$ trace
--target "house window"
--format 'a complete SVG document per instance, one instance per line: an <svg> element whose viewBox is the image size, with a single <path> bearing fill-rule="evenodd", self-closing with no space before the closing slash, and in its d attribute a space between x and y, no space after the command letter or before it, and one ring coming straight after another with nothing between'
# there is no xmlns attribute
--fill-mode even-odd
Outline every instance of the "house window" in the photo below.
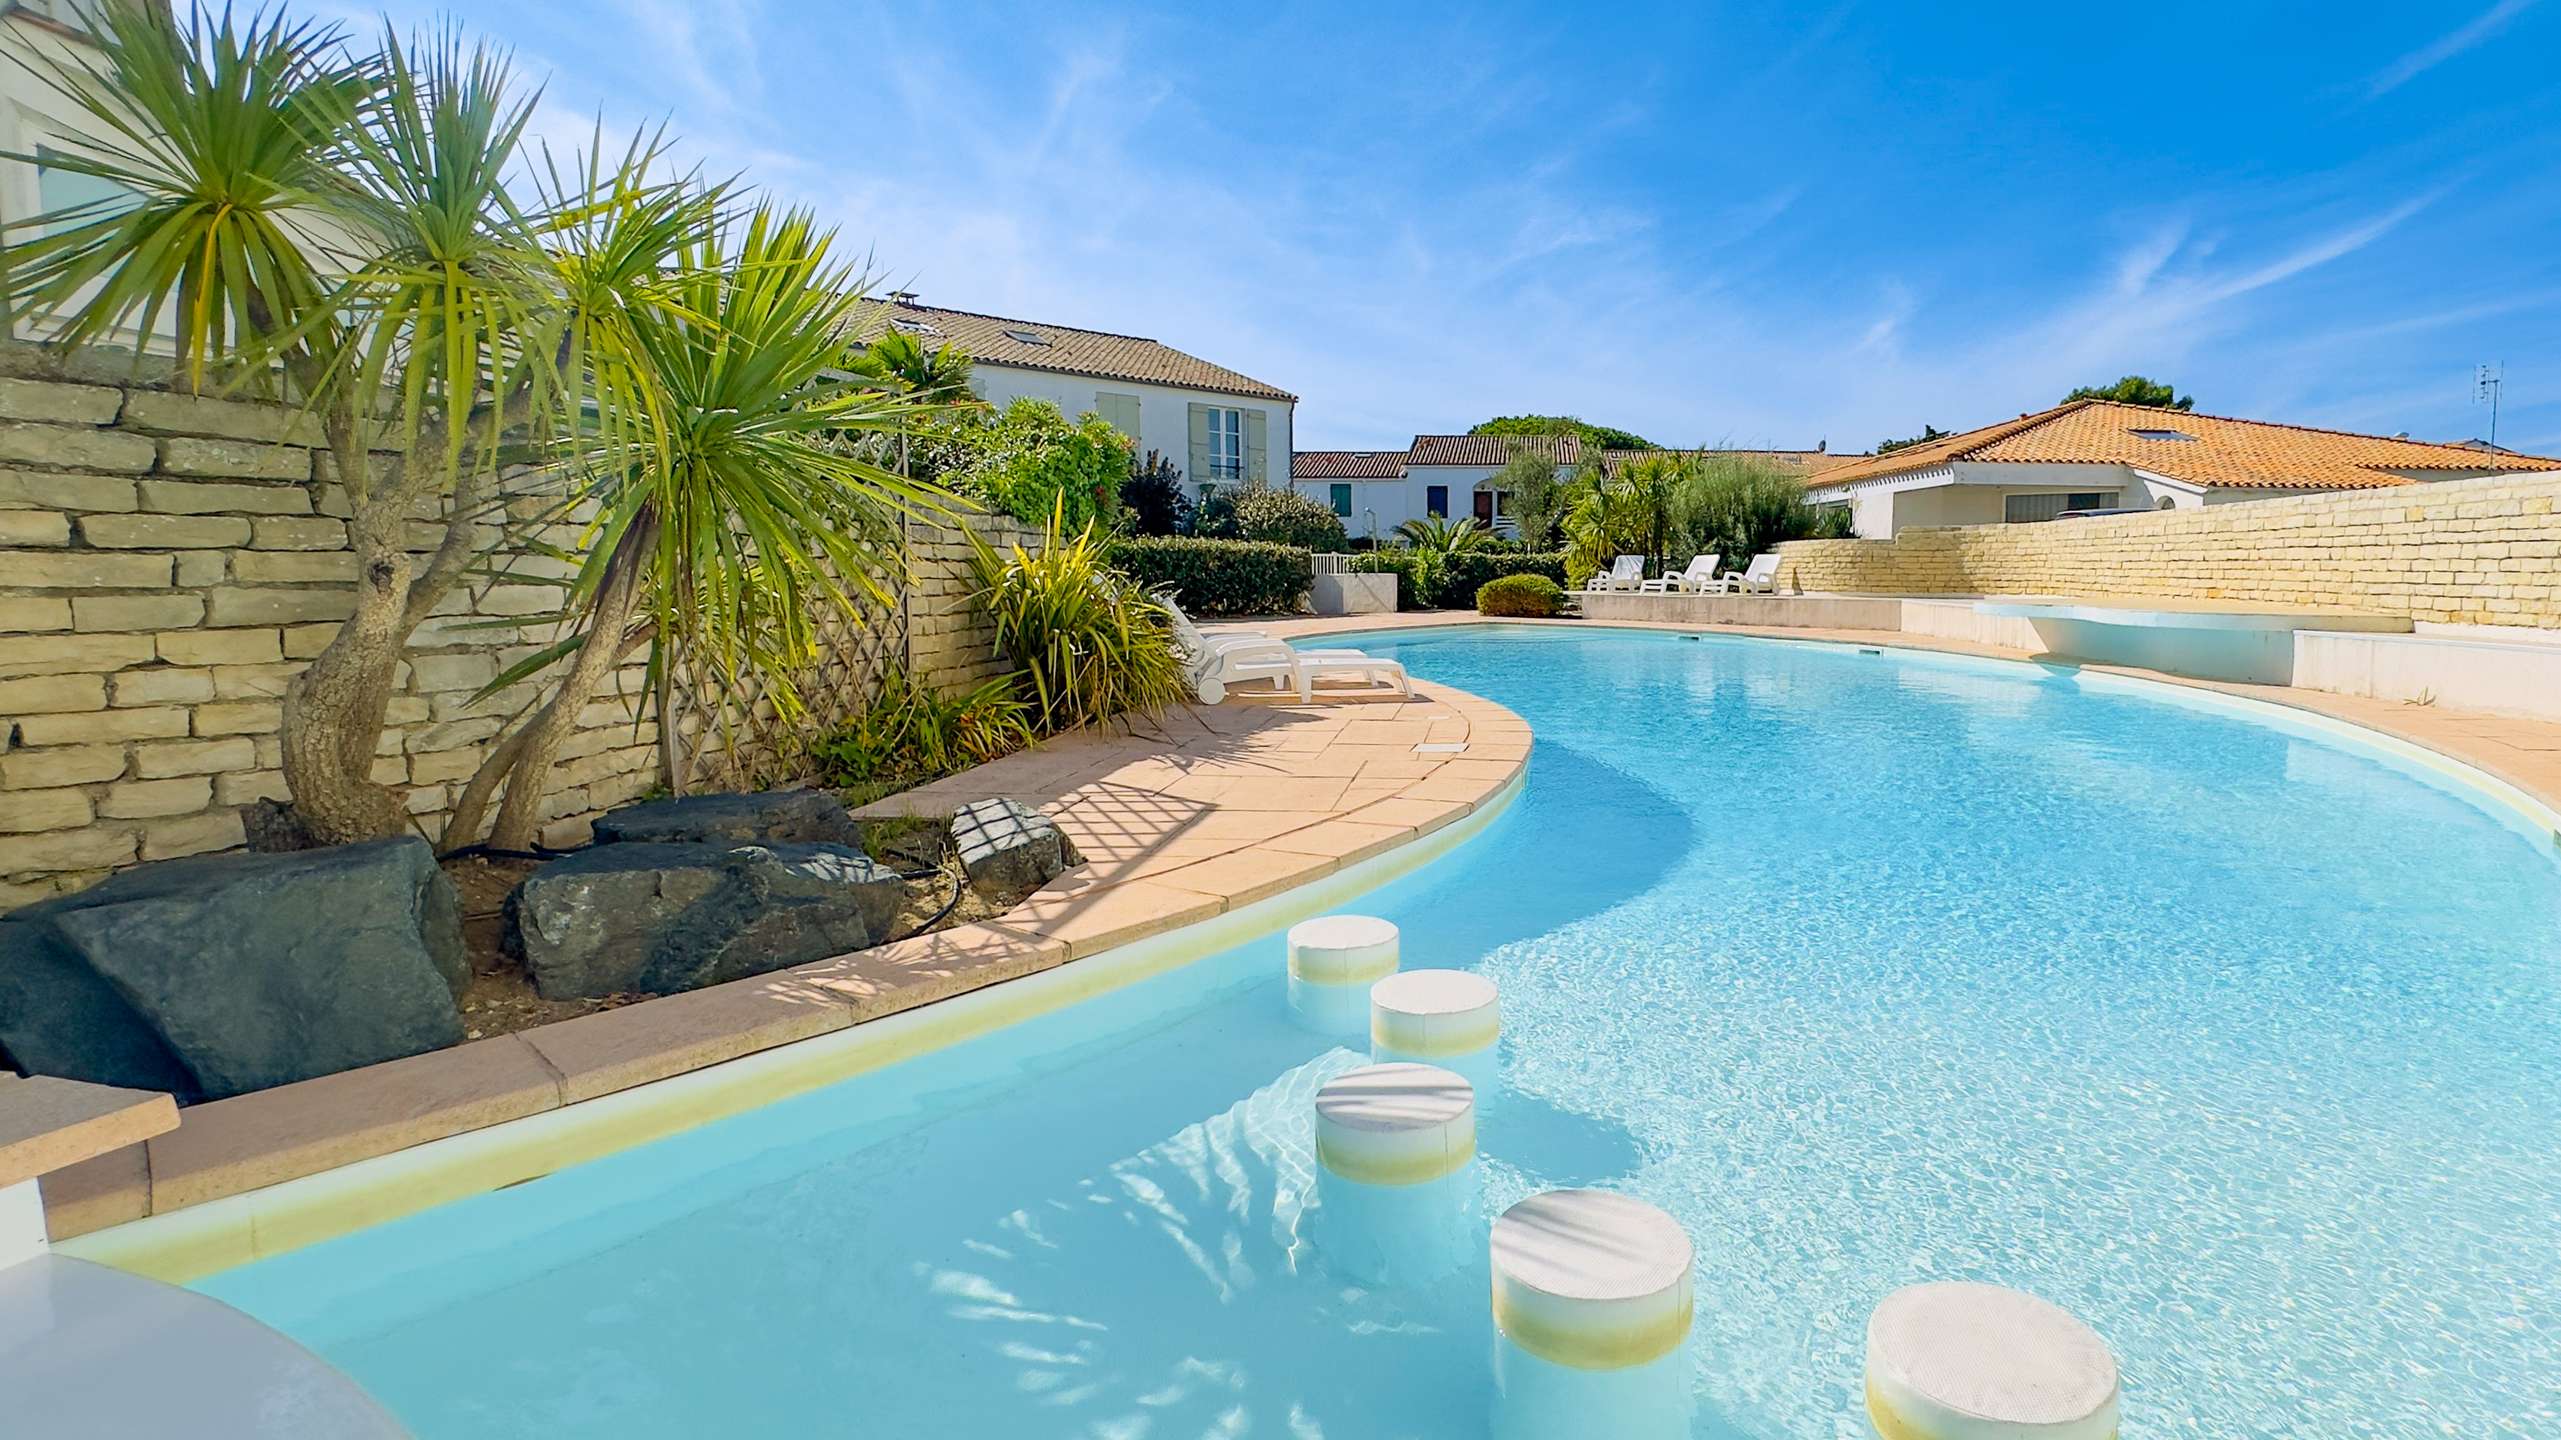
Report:
<svg viewBox="0 0 2561 1440"><path fill-rule="evenodd" d="M130 209L141 202L141 196L127 186L58 164L65 152L41 144L36 147L39 214L51 215L78 211L45 227L48 234L76 229Z"/></svg>
<svg viewBox="0 0 2561 1440"><path fill-rule="evenodd" d="M2004 501L2005 523L2026 523L2052 520L2063 512L2115 508L2120 492L2071 492L2006 496Z"/></svg>
<svg viewBox="0 0 2561 1440"><path fill-rule="evenodd" d="M1338 517L1349 518L1352 513L1352 503L1353 487L1347 483L1335 483L1330 485L1330 500L1333 511Z"/></svg>
<svg viewBox="0 0 2561 1440"><path fill-rule="evenodd" d="M1206 410L1208 426L1210 476L1215 479L1238 480L1244 476L1244 416L1240 409L1212 407Z"/></svg>
<svg viewBox="0 0 2561 1440"><path fill-rule="evenodd" d="M1427 515L1434 518L1448 518L1449 487L1445 485L1431 485L1426 487L1426 505Z"/></svg>
<svg viewBox="0 0 2561 1440"><path fill-rule="evenodd" d="M2174 429L2134 429L2130 432L2138 438L2154 441L2201 443L2196 435Z"/></svg>

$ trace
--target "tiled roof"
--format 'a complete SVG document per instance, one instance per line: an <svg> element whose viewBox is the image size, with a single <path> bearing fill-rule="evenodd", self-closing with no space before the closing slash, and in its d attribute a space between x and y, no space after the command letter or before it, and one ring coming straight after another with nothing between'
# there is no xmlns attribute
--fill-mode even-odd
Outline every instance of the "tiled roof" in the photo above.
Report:
<svg viewBox="0 0 2561 1440"><path fill-rule="evenodd" d="M1732 449L1728 448L1668 450L1607 450L1602 453L1603 470L1614 477L1624 467L1644 458L1667 455L1688 458L1726 457L1759 461L1793 472L1808 479L1827 471L1873 458L1865 454L1838 454L1825 451Z"/></svg>
<svg viewBox="0 0 2561 1440"><path fill-rule="evenodd" d="M1404 451L1357 451L1324 450L1294 452L1292 459L1292 477L1302 479L1345 480L1398 478L1403 474L1407 456Z"/></svg>
<svg viewBox="0 0 2561 1440"><path fill-rule="evenodd" d="M860 339L868 340L892 325L911 334L929 350L947 342L976 362L1115 380L1142 382L1278 401L1294 401L1290 393L1150 339L921 305L911 300L896 299L866 308Z"/></svg>
<svg viewBox="0 0 2561 1440"><path fill-rule="evenodd" d="M1501 466L1522 450L1552 455L1558 464L1575 464L1580 458L1580 437L1572 435L1416 435L1406 458L1409 465L1466 466Z"/></svg>
<svg viewBox="0 0 2561 1440"><path fill-rule="evenodd" d="M2123 464L2208 488L2384 488L2412 483L2402 470L2513 471L2561 469L2561 459L2489 453L2468 447L2134 406L2111 401L2085 400L1905 448L1822 472L1810 482L1830 486L1933 468L1950 462Z"/></svg>

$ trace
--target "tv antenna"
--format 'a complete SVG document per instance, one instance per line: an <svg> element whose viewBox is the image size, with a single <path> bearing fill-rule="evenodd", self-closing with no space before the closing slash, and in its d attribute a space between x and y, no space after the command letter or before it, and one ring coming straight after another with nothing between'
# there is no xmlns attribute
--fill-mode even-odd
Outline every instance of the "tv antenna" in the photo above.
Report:
<svg viewBox="0 0 2561 1440"><path fill-rule="evenodd" d="M2475 403L2488 405L2490 412L2490 422L2487 440L2490 445L2496 446L2500 393L2503 381L2503 364L2481 364L2476 369Z"/></svg>

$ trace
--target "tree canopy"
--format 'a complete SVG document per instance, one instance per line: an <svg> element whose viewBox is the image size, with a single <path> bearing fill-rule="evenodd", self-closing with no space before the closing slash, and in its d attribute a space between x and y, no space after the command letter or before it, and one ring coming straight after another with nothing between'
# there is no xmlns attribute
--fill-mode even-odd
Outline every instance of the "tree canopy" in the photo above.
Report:
<svg viewBox="0 0 2561 1440"><path fill-rule="evenodd" d="M2195 404L2194 397L2178 394L2176 386L2139 375L2128 375L2104 387L2083 386L2074 389L2063 398L2063 404L2085 399L2094 399L2191 412Z"/></svg>
<svg viewBox="0 0 2561 1440"><path fill-rule="evenodd" d="M1950 433L1925 422L1923 431L1915 436L1899 439L1880 440L1875 447L1875 453L1881 455L1940 438Z"/></svg>
<svg viewBox="0 0 2561 1440"><path fill-rule="evenodd" d="M1477 435L1577 435L1588 445L1606 449L1652 449L1659 448L1635 433L1612 427L1591 424L1573 416L1528 414L1496 417L1476 425L1467 433Z"/></svg>

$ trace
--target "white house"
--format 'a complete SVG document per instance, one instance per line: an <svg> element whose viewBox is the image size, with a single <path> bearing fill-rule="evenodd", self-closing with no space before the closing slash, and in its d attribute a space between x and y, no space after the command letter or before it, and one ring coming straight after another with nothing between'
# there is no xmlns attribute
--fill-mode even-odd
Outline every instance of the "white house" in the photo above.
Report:
<svg viewBox="0 0 2561 1440"><path fill-rule="evenodd" d="M1586 454L1578 436L1417 435L1402 451L1301 451L1293 455L1293 487L1331 506L1354 538L1390 537L1406 521L1427 517L1469 516L1504 535L1515 533L1510 496L1491 482L1514 456L1526 452L1544 455L1560 474L1581 464ZM1723 455L1750 458L1807 474L1865 457L1833 456L1820 447L1807 451L1739 450L1608 450L1599 453L1604 468L1612 476L1628 464L1654 454L1696 457Z"/></svg>
<svg viewBox="0 0 2561 1440"><path fill-rule="evenodd" d="M2324 491L2378 488L2517 471L2561 469L2561 461L2444 444L2205 415L2086 399L1825 470L1808 480L1808 497L1818 504L1848 506L1857 536L1886 539L1905 528L2044 521L2074 511L2174 509Z"/></svg>
<svg viewBox="0 0 2561 1440"><path fill-rule="evenodd" d="M910 292L897 292L871 323L907 333L928 351L947 344L972 359L972 388L993 406L1028 397L1051 402L1071 419L1090 410L1130 437L1139 455L1158 450L1180 467L1197 494L1223 486L1272 480L1271 456L1291 453L1296 398L1287 392L1151 339L922 305Z"/></svg>

